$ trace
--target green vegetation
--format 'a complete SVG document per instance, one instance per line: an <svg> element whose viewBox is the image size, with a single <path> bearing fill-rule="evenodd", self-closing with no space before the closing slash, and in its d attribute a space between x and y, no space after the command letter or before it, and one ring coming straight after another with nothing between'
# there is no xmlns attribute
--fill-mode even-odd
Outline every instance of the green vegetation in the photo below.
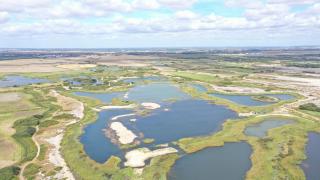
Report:
<svg viewBox="0 0 320 180"><path fill-rule="evenodd" d="M142 141L146 144L150 144L154 142L156 140L152 138L147 138Z"/></svg>
<svg viewBox="0 0 320 180"><path fill-rule="evenodd" d="M23 175L27 180L31 180L35 179L35 175L39 172L40 168L40 166L33 163L30 164L26 167L24 172Z"/></svg>
<svg viewBox="0 0 320 180"><path fill-rule="evenodd" d="M115 106L123 106L127 105L132 104L132 102L118 98L114 98L111 100L111 104Z"/></svg>
<svg viewBox="0 0 320 180"><path fill-rule="evenodd" d="M319 107L313 103L306 103L308 104L301 105L300 104L299 109L304 110L318 112L320 112L320 107Z"/></svg>
<svg viewBox="0 0 320 180"><path fill-rule="evenodd" d="M7 167L0 169L0 180L13 180L18 179L17 176L17 174L18 176L20 172L20 168L16 166L11 166Z"/></svg>
<svg viewBox="0 0 320 180"><path fill-rule="evenodd" d="M277 98L265 95L254 95L256 96L252 96L251 98L258 101L267 102L274 103L279 101L279 99Z"/></svg>
<svg viewBox="0 0 320 180"><path fill-rule="evenodd" d="M209 136L189 138L183 138L177 142L180 148L181 148L188 153L192 153L203 149L209 147L223 146L225 143L230 142L247 141L252 146L253 152L251 157L252 167L247 175L247 179L285 179L287 176L290 179L297 179L299 177L304 177L302 170L296 165L304 159L306 158L303 151L307 140L307 132L312 131L320 131L319 122L312 121L292 116L268 116L262 118L256 117L248 118L244 120L230 120L224 123L222 130ZM269 118L288 119L295 120L295 123L284 126L280 128L275 128L269 131L267 138L260 139L255 137L249 137L242 133L246 127L262 121ZM273 173L276 169L277 173Z"/></svg>
<svg viewBox="0 0 320 180"><path fill-rule="evenodd" d="M179 157L177 154L167 154L169 155L160 156L156 157L151 160L150 165L145 168L142 175L143 179L158 180L163 180L167 179L167 175L171 168L175 162Z"/></svg>
<svg viewBox="0 0 320 180"><path fill-rule="evenodd" d="M46 153L48 149L48 148L45 144L41 144L40 147L40 152L38 158L40 161L44 160L45 158Z"/></svg>

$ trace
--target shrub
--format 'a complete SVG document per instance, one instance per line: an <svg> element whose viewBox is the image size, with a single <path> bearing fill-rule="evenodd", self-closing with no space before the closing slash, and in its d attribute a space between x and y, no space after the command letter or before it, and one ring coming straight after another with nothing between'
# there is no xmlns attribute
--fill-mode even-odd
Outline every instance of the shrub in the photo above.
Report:
<svg viewBox="0 0 320 180"><path fill-rule="evenodd" d="M304 110L313 111L320 112L320 107L319 107L313 103L306 103L308 104L301 105L300 104L299 109Z"/></svg>

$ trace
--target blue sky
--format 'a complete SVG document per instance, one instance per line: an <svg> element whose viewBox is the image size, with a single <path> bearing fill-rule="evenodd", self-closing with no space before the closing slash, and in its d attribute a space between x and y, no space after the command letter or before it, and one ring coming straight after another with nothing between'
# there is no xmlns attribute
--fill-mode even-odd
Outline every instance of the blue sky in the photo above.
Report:
<svg viewBox="0 0 320 180"><path fill-rule="evenodd" d="M291 46L320 45L320 0L18 0L0 0L0 47L5 48L108 48L117 47L121 48L130 47L200 47L267 46Z"/></svg>

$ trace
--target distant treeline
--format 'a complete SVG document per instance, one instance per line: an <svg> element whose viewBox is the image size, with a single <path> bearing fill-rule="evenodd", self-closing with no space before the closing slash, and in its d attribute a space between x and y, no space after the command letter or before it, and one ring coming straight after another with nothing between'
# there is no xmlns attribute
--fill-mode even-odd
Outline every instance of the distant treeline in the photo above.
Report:
<svg viewBox="0 0 320 180"><path fill-rule="evenodd" d="M309 63L288 63L290 64L286 64L286 66L290 67L294 67L309 68L320 68L320 62L319 64Z"/></svg>

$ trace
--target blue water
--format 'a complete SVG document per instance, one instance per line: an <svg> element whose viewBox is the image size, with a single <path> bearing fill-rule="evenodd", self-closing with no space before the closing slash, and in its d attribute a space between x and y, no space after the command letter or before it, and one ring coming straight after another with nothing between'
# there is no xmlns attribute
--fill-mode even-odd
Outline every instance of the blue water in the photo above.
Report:
<svg viewBox="0 0 320 180"><path fill-rule="evenodd" d="M80 81L75 78L61 78L62 81L65 81L75 86L78 86L83 85L83 82ZM96 81L94 82L90 82L89 85L91 84L92 85L100 85L104 83L96 78L91 78L93 81L93 79ZM82 76L78 77L84 79L89 79L89 77Z"/></svg>
<svg viewBox="0 0 320 180"><path fill-rule="evenodd" d="M306 148L306 154L307 158L302 164L302 168L304 171L307 180L319 180L320 178L320 134L318 133L309 133L308 136L308 140L309 138Z"/></svg>
<svg viewBox="0 0 320 180"><path fill-rule="evenodd" d="M169 83L153 83L149 84L136 86L130 89L128 93L128 100L139 102L151 102L160 103L163 101L171 99L176 99L178 100L192 98L187 94L184 93L179 89L180 88Z"/></svg>
<svg viewBox="0 0 320 180"><path fill-rule="evenodd" d="M234 102L241 105L250 106L261 106L273 104L274 103L269 102L265 102L252 99L252 97L248 95L231 95L215 93L210 94L213 96L215 96L221 98L223 98ZM281 100L289 100L294 98L293 96L286 94L266 94L264 95L271 96L275 97Z"/></svg>
<svg viewBox="0 0 320 180"><path fill-rule="evenodd" d="M13 76L5 76L5 78L4 79L0 79L0 87L5 87L22 86L27 85L41 83L45 83L50 81L46 79L34 78L27 77L21 76L17 76L11 75Z"/></svg>
<svg viewBox="0 0 320 180"><path fill-rule="evenodd" d="M150 115L143 117L139 118L136 122L137 129L139 129L143 133L145 137L155 139L155 143L165 143L180 139L185 137L205 135L215 132L220 129L222 124L226 119L233 118L238 118L237 113L230 110L223 106L211 104L206 101L200 100L181 100L183 101L178 101L165 108L171 109L168 111L164 111L162 110L156 111Z"/></svg>
<svg viewBox="0 0 320 180"><path fill-rule="evenodd" d="M113 98L122 98L125 93L126 92L120 92L104 93L99 93L83 92L76 92L73 94L80 96L89 97L97 99L103 102L104 103L110 103Z"/></svg>
<svg viewBox="0 0 320 180"><path fill-rule="evenodd" d="M92 159L100 163L104 163L111 155L114 155L122 157L123 156L123 152L119 149L119 147L111 142L109 138L107 138L103 129L106 129L108 123L111 118L118 115L130 113L132 112L129 110L117 109L113 109L115 110L101 111L99 114L98 118L95 122L90 124L84 129L84 133L83 134L80 138L80 142L83 144L86 154Z"/></svg>
<svg viewBox="0 0 320 180"><path fill-rule="evenodd" d="M245 133L246 135L260 137L260 138L265 137L268 131L269 130L273 128L279 127L285 125L293 123L293 121L291 120L267 119L269 120L264 120L264 121L252 126L250 126L245 129Z"/></svg>
<svg viewBox="0 0 320 180"><path fill-rule="evenodd" d="M251 163L250 156L252 152L251 147L247 143L243 142L237 143L226 143L223 147L219 147L209 148L203 150L192 154L188 154L177 160L171 170L169 174L169 180L221 180L240 180L245 179L246 172L250 169Z"/></svg>
<svg viewBox="0 0 320 180"><path fill-rule="evenodd" d="M279 99L283 101L290 100L296 98L294 96L287 94L268 94L266 95L271 96Z"/></svg>
<svg viewBox="0 0 320 180"><path fill-rule="evenodd" d="M211 104L206 101L193 99L188 95L184 93L177 87L168 83L153 83L145 85L137 86L129 90L129 100L140 102L144 102L146 101L160 103L162 107L145 116L136 116L137 121L133 123L129 121L130 117L123 118L121 121L131 130L133 130L136 134L143 133L145 138L151 138L155 139L155 144L167 143L186 137L205 135L218 131L225 120L238 117L237 113L223 106ZM86 127L83 136L81 136L81 143L83 143L86 152L90 157L98 162L105 162L110 155L114 155L123 156L121 150L115 145L111 143L102 130L106 128L107 121L114 116L131 113L131 110L109 110L100 112L98 120ZM75 92L76 95L93 97L101 100L106 103L108 103L115 97L122 97L126 92L116 93L104 93L104 94L80 92ZM164 101L171 98L177 99L178 100L172 103ZM166 111L167 107L170 111Z"/></svg>
<svg viewBox="0 0 320 180"><path fill-rule="evenodd" d="M123 82L128 83L136 83L146 81L161 81L165 80L165 78L160 76L148 76L144 77L140 77L128 78L122 80Z"/></svg>
<svg viewBox="0 0 320 180"><path fill-rule="evenodd" d="M207 88L204 86L200 84L191 84L190 86L194 88L198 91L202 93L207 92Z"/></svg>

